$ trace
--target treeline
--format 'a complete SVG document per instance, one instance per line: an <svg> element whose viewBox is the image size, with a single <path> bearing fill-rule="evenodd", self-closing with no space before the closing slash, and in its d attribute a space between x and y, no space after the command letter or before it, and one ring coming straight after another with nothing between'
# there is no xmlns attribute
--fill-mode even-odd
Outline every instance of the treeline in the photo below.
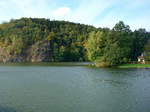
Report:
<svg viewBox="0 0 150 112"><path fill-rule="evenodd" d="M89 37L87 41L86 46L88 57L89 60L93 60L94 61L96 60L98 66L114 66L120 64L127 63L135 61L137 61L137 57L141 55L141 53L145 52L145 45L150 46L150 44L147 45L147 42L150 38L150 33L148 32L144 29L135 30L134 32L131 31L129 26L124 24L121 20L120 22L116 24L112 30L109 29L105 30L104 29L102 30L92 31L89 35Z"/></svg>
<svg viewBox="0 0 150 112"><path fill-rule="evenodd" d="M131 31L129 26L125 24L121 21L115 25L113 29L105 28L96 28L92 26L63 21L52 21L48 19L28 18L23 18L16 20L11 20L10 22L1 24L0 27L0 60L6 60L14 62L17 61L17 57L21 57L21 61L52 61L95 61L101 65L106 66L112 66L133 61L136 61L138 56L143 52L148 41L150 36L150 33L143 29L136 30L133 32Z"/></svg>

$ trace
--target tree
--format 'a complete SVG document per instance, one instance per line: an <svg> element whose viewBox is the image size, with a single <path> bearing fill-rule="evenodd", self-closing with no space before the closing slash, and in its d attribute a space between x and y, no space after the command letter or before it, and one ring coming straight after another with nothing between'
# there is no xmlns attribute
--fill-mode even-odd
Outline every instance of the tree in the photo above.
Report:
<svg viewBox="0 0 150 112"><path fill-rule="evenodd" d="M102 56L103 56L105 44L105 33L100 31L94 31L90 33L89 36L89 37L86 44L85 45L87 52L88 59L92 61L96 60L96 59L101 57Z"/></svg>
<svg viewBox="0 0 150 112"><path fill-rule="evenodd" d="M106 63L110 66L114 66L120 64L126 63L130 61L130 57L131 49L132 42L129 36L128 35L124 35L124 33L119 33L115 31L110 31L112 32L109 32L107 36L106 47L104 53L104 58L103 58L104 60L102 61L108 62Z"/></svg>
<svg viewBox="0 0 150 112"><path fill-rule="evenodd" d="M148 40L148 41L144 48L145 59L146 61L150 61L150 40Z"/></svg>
<svg viewBox="0 0 150 112"><path fill-rule="evenodd" d="M126 32L131 32L129 25L125 25L123 21L119 21L114 27L113 29L114 31L118 31L121 32L119 31Z"/></svg>
<svg viewBox="0 0 150 112"><path fill-rule="evenodd" d="M136 31L132 32L131 37L130 35L132 42L132 47L131 45L132 49L131 47L132 52L130 53L131 55L130 56L132 61L137 61L137 57L141 55L142 52L143 54L145 45L147 43L149 35L148 34L145 29L141 29L141 28L138 30L134 30Z"/></svg>

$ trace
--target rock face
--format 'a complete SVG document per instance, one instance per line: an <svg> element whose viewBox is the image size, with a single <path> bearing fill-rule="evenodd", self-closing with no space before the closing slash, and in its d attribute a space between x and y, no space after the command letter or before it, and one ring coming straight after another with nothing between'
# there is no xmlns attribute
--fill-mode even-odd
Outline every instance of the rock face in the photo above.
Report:
<svg viewBox="0 0 150 112"><path fill-rule="evenodd" d="M32 47L28 49L27 52L27 56L26 60L30 62L46 62L50 61L51 56L51 52L50 43L49 42L45 40L46 41L38 42L35 44L31 46Z"/></svg>
<svg viewBox="0 0 150 112"><path fill-rule="evenodd" d="M0 47L0 62L47 62L52 60L52 55L50 47L50 43L48 41L44 40L45 41L41 41L34 44L27 49L24 49L23 52L19 53L21 54L16 54L12 52L9 52L6 47Z"/></svg>
<svg viewBox="0 0 150 112"><path fill-rule="evenodd" d="M0 47L0 62L24 62L25 60L24 55L22 54L19 55L10 53L6 48L4 48Z"/></svg>

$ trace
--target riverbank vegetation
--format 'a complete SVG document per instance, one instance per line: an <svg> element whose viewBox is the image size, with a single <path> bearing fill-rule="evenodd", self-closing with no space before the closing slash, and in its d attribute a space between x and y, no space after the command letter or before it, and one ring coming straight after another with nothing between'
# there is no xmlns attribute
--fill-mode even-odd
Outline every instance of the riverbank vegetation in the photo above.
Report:
<svg viewBox="0 0 150 112"><path fill-rule="evenodd" d="M135 31L131 31L130 26L126 25L121 21L116 24L112 29L106 28L96 28L93 26L75 23L63 21L52 21L48 19L30 18L20 18L22 19L12 20L7 23L0 24L0 61L5 62L73 62L80 62L89 61L96 62L96 66L116 66L122 64L128 63L133 61L137 61L137 57L141 55L141 53L145 52L147 54L145 59L150 60L150 55L149 51L150 43L149 38L150 40L150 32L148 32L144 29L141 28Z"/></svg>
<svg viewBox="0 0 150 112"><path fill-rule="evenodd" d="M150 64L125 64L117 66L119 68L150 68Z"/></svg>

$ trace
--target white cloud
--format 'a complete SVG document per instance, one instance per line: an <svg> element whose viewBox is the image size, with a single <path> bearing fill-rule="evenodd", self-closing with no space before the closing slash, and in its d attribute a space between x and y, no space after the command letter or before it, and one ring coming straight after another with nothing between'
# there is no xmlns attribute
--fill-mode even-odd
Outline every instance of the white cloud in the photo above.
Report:
<svg viewBox="0 0 150 112"><path fill-rule="evenodd" d="M150 1L146 0L136 0L131 2L129 1L128 1L120 6L118 6L110 11L110 12L105 15L101 21L96 21L94 24L94 26L101 27L107 27L111 28L114 27L115 24L121 20L125 22L125 24L128 24L131 28L133 30L140 28L146 28L149 32L150 30L149 26L148 21L150 17L149 15L150 13L150 9L145 9L146 5L148 5L150 2ZM116 4L118 5L118 1ZM109 9L109 7L106 8Z"/></svg>
<svg viewBox="0 0 150 112"><path fill-rule="evenodd" d="M62 7L60 8L59 8L53 11L53 16L57 18L58 17L62 17L66 15L70 14L71 10L69 7Z"/></svg>
<svg viewBox="0 0 150 112"><path fill-rule="evenodd" d="M0 13L1 19L0 17L0 22L9 20L12 18L17 19L15 18L28 17L38 17L54 19L59 20L64 20L81 23L95 25L93 26L102 27L113 27L118 20L122 20L127 24L129 24L134 30L136 26L137 27L142 27L149 28L148 20L150 17L150 7L149 9L150 1L148 0L136 0L132 1L128 0L99 0L66 0L63 2L64 0L0 0ZM75 3L76 1L76 4L72 4Z"/></svg>
<svg viewBox="0 0 150 112"><path fill-rule="evenodd" d="M31 17L35 18L33 17L46 18L51 18L52 16L52 12L55 7L56 9L56 4L54 1L52 6L50 3L53 1L51 0L21 0L23 1L19 0L0 0L0 14L1 18L0 19L0 23L4 21L7 21L13 18L13 19L17 19L23 17Z"/></svg>
<svg viewBox="0 0 150 112"><path fill-rule="evenodd" d="M110 5L111 5L112 2L114 2L114 0L108 0L107 2L104 0L88 0L90 1L85 0L81 0L81 3L80 4L70 17L70 20L77 22L85 23L88 24L92 24L94 19L106 8Z"/></svg>
<svg viewBox="0 0 150 112"><path fill-rule="evenodd" d="M103 20L102 19L98 17L101 15L103 15L103 12L108 9L112 6L118 3L119 2L121 1L119 0L107 0L107 3L106 0L81 0L79 4L75 9L76 10L72 10L70 15L66 16L65 19L66 20L68 20L74 22L78 22L80 23L93 25L100 26L99 22Z"/></svg>

